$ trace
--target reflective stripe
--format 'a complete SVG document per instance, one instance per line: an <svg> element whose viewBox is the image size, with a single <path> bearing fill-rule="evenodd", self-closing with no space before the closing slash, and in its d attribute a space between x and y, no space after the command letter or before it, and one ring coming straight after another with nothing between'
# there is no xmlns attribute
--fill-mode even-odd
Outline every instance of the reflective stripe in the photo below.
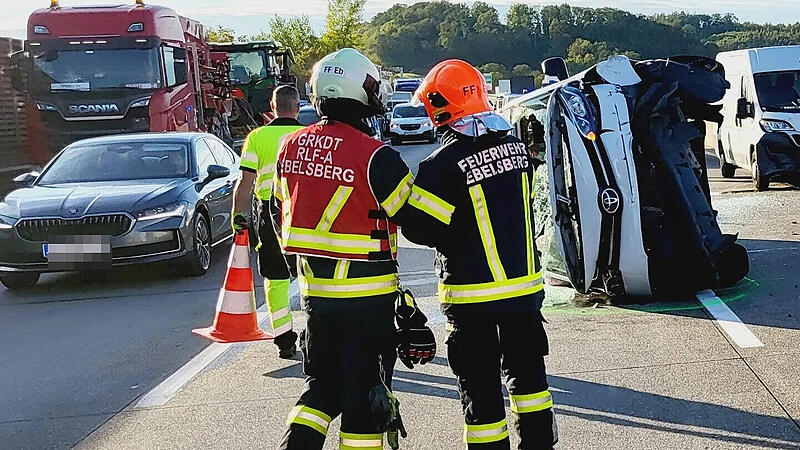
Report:
<svg viewBox="0 0 800 450"><path fill-rule="evenodd" d="M304 405L296 405L290 412L287 421L287 425L294 423L304 425L314 429L324 435L328 434L326 433L331 420L331 417L323 412Z"/></svg>
<svg viewBox="0 0 800 450"><path fill-rule="evenodd" d="M534 246L532 230L531 215L531 208L530 187L528 183L528 178L527 173L523 172L522 175L522 189L523 207L525 220L526 232L527 271L528 275L534 273L535 269L534 258Z"/></svg>
<svg viewBox="0 0 800 450"><path fill-rule="evenodd" d="M257 170L258 168L258 157L256 153L252 151L248 150L243 154L241 158L240 163L243 167L249 168Z"/></svg>
<svg viewBox="0 0 800 450"><path fill-rule="evenodd" d="M344 279L336 279L314 278L301 275L298 277L301 293L305 296L311 296L329 298L353 298L380 295L396 292L399 284L399 279L397 273L385 275Z"/></svg>
<svg viewBox="0 0 800 450"><path fill-rule="evenodd" d="M495 423L475 425L466 424L465 426L464 441L472 444L496 442L507 438L509 435L506 419L505 418Z"/></svg>
<svg viewBox="0 0 800 450"><path fill-rule="evenodd" d="M350 260L338 260L335 267L334 274L334 279L343 279L347 278L347 275L349 270Z"/></svg>
<svg viewBox="0 0 800 450"><path fill-rule="evenodd" d="M277 325L273 324L273 332L275 336L278 336L292 330L293 326L291 321L288 321L288 322L282 325Z"/></svg>
<svg viewBox="0 0 800 450"><path fill-rule="evenodd" d="M516 413L524 413L540 411L553 407L553 399L548 389L537 393L521 395L510 395L511 410Z"/></svg>
<svg viewBox="0 0 800 450"><path fill-rule="evenodd" d="M441 302L450 304L477 303L516 297L532 294L542 290L543 286L542 282L541 273L537 273L530 275L501 281L463 285L439 284L439 296Z"/></svg>
<svg viewBox="0 0 800 450"><path fill-rule="evenodd" d="M283 184L282 178L275 173L273 180L273 191L274 195L279 201L283 202L284 200L283 192L282 188Z"/></svg>
<svg viewBox="0 0 800 450"><path fill-rule="evenodd" d="M260 175L269 174L273 174L275 171L277 167L277 163L271 163L273 164L268 164L258 169L257 172Z"/></svg>
<svg viewBox="0 0 800 450"><path fill-rule="evenodd" d="M345 234L291 227L283 230L283 235L282 237L284 246L306 249L324 250L338 253L351 254L367 254L371 252L378 252L381 248L380 240L372 239L368 236L349 234Z"/></svg>
<svg viewBox="0 0 800 450"><path fill-rule="evenodd" d="M217 311L220 312L232 314L249 314L256 311L254 294L251 292L245 292L229 291L222 288L218 298Z"/></svg>
<svg viewBox="0 0 800 450"><path fill-rule="evenodd" d="M290 310L289 307L285 307L273 312L270 312L271 318L273 322L290 314Z"/></svg>
<svg viewBox="0 0 800 450"><path fill-rule="evenodd" d="M315 230L322 231L329 231L333 223L337 217L354 189L352 186L339 186L326 207L318 224Z"/></svg>
<svg viewBox="0 0 800 450"><path fill-rule="evenodd" d="M442 199L422 188L416 185L412 187L411 193L408 199L408 204L430 215L440 221L446 224L450 223L455 207Z"/></svg>
<svg viewBox="0 0 800 450"><path fill-rule="evenodd" d="M348 433L340 431L340 436L339 449L376 449L380 450L383 449L383 434L366 434Z"/></svg>
<svg viewBox="0 0 800 450"><path fill-rule="evenodd" d="M395 215L398 211L408 199L412 189L413 180L413 176L410 171L399 183L395 189L384 201L380 203L382 207L390 217Z"/></svg>
<svg viewBox="0 0 800 450"><path fill-rule="evenodd" d="M485 197L481 185L475 185L469 188L469 192L472 199L476 220L478 225L485 253L487 263L491 271L494 281L501 281L507 279L506 275L498 254L497 247Z"/></svg>

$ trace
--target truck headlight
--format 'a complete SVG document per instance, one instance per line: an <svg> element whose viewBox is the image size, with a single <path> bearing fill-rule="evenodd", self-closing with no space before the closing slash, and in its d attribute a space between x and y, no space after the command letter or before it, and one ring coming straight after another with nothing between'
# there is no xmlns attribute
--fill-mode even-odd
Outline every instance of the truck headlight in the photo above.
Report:
<svg viewBox="0 0 800 450"><path fill-rule="evenodd" d="M130 108L144 107L149 106L150 97L146 97L137 100L132 103L131 102Z"/></svg>
<svg viewBox="0 0 800 450"><path fill-rule="evenodd" d="M785 121L777 120L764 119L760 121L761 128L766 132L784 132L795 131L795 128L789 123Z"/></svg>
<svg viewBox="0 0 800 450"><path fill-rule="evenodd" d="M174 203L141 210L136 213L136 217L139 221L161 219L171 217L182 217L186 211L186 204L179 202Z"/></svg>

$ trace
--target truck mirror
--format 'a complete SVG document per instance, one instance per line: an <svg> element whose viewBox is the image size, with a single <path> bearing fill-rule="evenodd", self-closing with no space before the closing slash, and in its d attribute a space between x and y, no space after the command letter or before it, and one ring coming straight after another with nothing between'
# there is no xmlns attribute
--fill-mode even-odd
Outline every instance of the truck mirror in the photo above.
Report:
<svg viewBox="0 0 800 450"><path fill-rule="evenodd" d="M185 49L181 48L174 48L174 54L175 85L179 86L188 83L188 74L187 53Z"/></svg>
<svg viewBox="0 0 800 450"><path fill-rule="evenodd" d="M28 77L31 72L32 66L32 61L30 53L27 51L18 51L10 55L11 64L9 66L9 78L14 89L23 93L27 93L29 89Z"/></svg>
<svg viewBox="0 0 800 450"><path fill-rule="evenodd" d="M736 117L739 119L754 118L754 105L745 98L740 98L737 102L737 110Z"/></svg>

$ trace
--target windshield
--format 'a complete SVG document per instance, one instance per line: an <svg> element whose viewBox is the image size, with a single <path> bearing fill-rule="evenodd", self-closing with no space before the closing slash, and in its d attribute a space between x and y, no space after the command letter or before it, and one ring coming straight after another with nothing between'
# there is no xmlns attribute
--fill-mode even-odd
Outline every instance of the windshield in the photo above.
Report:
<svg viewBox="0 0 800 450"><path fill-rule="evenodd" d="M175 178L187 176L188 169L187 146L182 143L136 142L113 142L70 146L64 150L48 168L37 183L41 185L99 181L117 181L142 179Z"/></svg>
<svg viewBox="0 0 800 450"><path fill-rule="evenodd" d="M406 102L411 100L412 94L409 92L396 92L392 94L391 99L393 101L404 101Z"/></svg>
<svg viewBox="0 0 800 450"><path fill-rule="evenodd" d="M315 123L319 121L319 117L316 111L312 108L301 108L297 120L303 125L310 125Z"/></svg>
<svg viewBox="0 0 800 450"><path fill-rule="evenodd" d="M795 111L800 110L800 71L786 71L784 72L776 72L755 74L754 78L757 94L762 108L766 110L775 111Z"/></svg>
<svg viewBox="0 0 800 450"><path fill-rule="evenodd" d="M229 53L228 56L231 66L231 79L236 84L248 84L254 79L259 79L267 77L267 68L263 51L252 51L250 52L243 52Z"/></svg>
<svg viewBox="0 0 800 450"><path fill-rule="evenodd" d="M427 114L423 106L414 107L416 106L399 106L394 109L393 117L398 118L408 118L427 117Z"/></svg>
<svg viewBox="0 0 800 450"><path fill-rule="evenodd" d="M90 90L116 88L155 89L161 86L160 66L157 48L145 49L90 49L62 51L50 50L36 56L34 62L36 76L44 86L52 91L67 90L90 91Z"/></svg>

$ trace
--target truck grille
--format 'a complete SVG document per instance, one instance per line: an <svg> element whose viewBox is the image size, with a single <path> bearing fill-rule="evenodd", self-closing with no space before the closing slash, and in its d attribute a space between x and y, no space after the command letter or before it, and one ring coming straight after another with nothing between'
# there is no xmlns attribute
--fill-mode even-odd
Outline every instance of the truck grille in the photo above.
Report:
<svg viewBox="0 0 800 450"><path fill-rule="evenodd" d="M420 128L420 124L401 124L400 127L402 130L409 131L417 130Z"/></svg>
<svg viewBox="0 0 800 450"><path fill-rule="evenodd" d="M126 233L132 225L132 219L124 214L110 214L112 215L92 216L85 217L78 219L46 218L38 219L24 219L19 222L16 227L19 234L25 240L37 242L45 242L50 235L108 235L116 237Z"/></svg>

